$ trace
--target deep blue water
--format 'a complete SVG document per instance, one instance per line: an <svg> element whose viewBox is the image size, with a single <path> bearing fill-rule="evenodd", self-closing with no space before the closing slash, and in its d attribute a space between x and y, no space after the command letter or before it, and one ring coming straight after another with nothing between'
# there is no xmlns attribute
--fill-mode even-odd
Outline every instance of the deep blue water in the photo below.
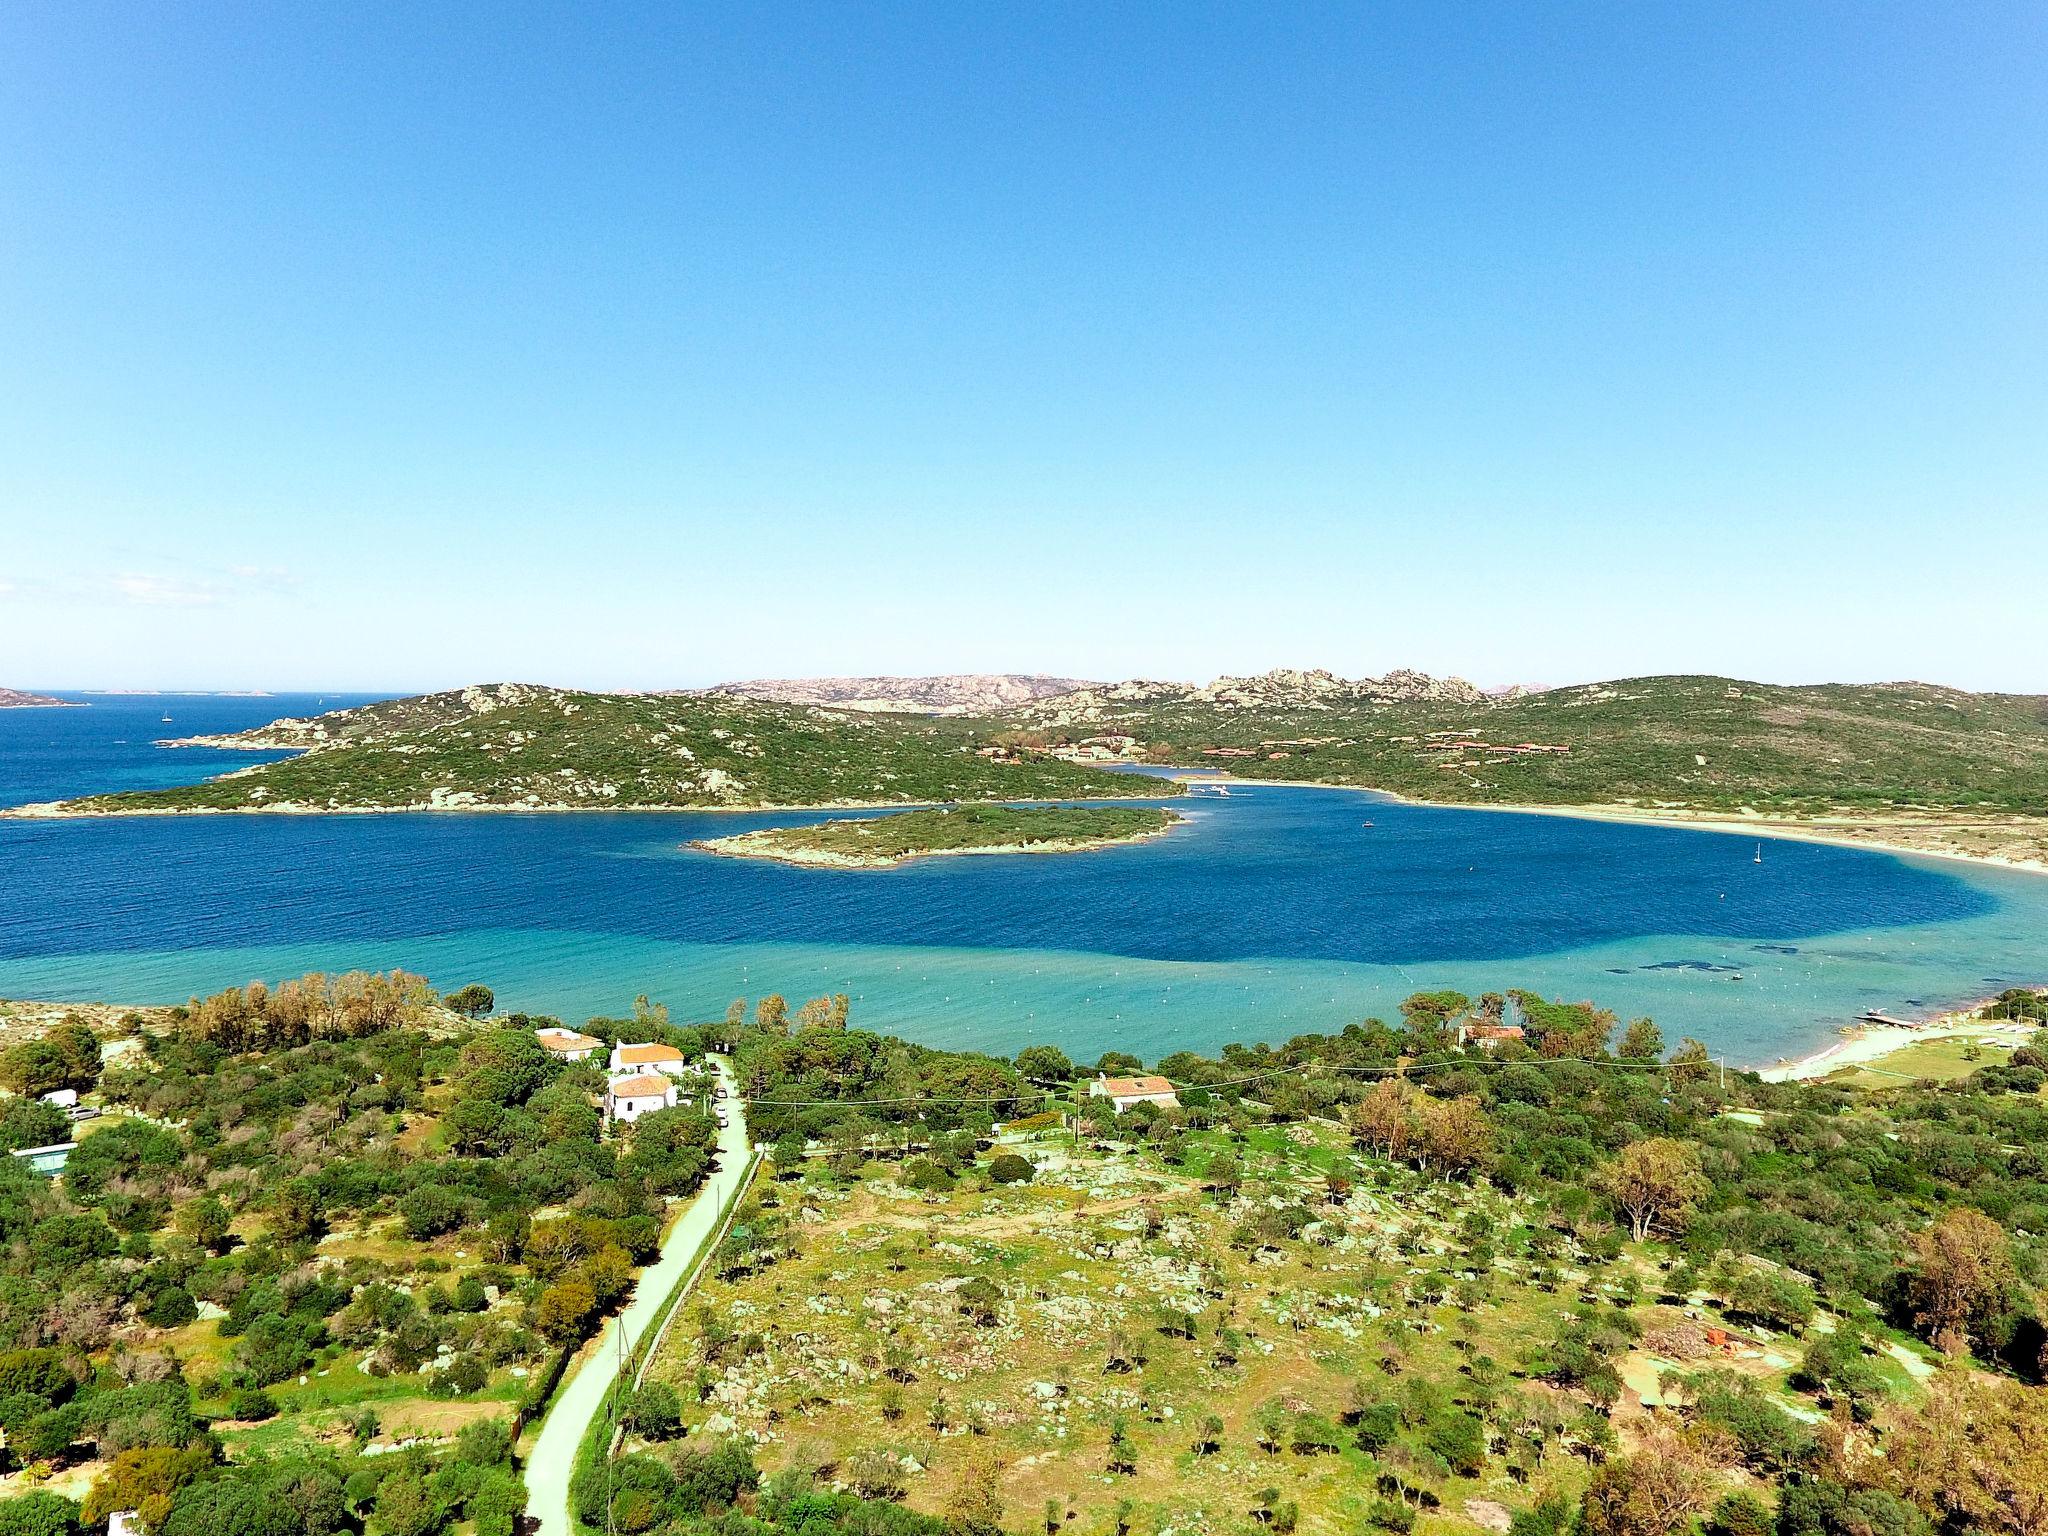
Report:
<svg viewBox="0 0 2048 1536"><path fill-rule="evenodd" d="M1750 1061L1802 1047L1860 1009L1959 1001L2044 967L2048 880L1818 845L1750 840L1698 832L1404 805L1364 793L1255 786L1229 796L1177 799L1193 822L1159 841L1079 855L926 860L883 872L822 871L712 857L683 847L691 839L817 816L718 813L213 817L0 822L0 994L167 1000L266 973L401 963L446 984L492 981L505 1004L583 1016L652 992L687 1016L715 1014L734 993L852 991L859 1020L927 1039L1005 1047L1050 1038L1094 1054L1113 1042L1143 1053L1342 1025L1425 985L1526 986L1646 1013ZM160 734L231 730L318 708L316 699L98 698L86 709L0 711L0 804L195 779L255 758L150 745Z"/></svg>

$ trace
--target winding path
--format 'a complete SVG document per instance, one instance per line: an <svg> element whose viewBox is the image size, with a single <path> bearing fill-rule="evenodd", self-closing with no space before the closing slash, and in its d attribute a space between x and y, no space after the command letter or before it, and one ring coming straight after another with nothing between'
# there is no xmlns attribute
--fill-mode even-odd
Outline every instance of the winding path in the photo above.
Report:
<svg viewBox="0 0 2048 1536"><path fill-rule="evenodd" d="M575 1536L568 1491L578 1448L616 1375L618 1365L660 1322L665 1303L719 1226L725 1208L746 1178L750 1151L743 1112L726 1062L712 1057L729 1097L723 1101L730 1123L718 1133L718 1166L670 1231L657 1260L640 1274L630 1301L601 1331L594 1346L584 1352L560 1391L537 1436L525 1471L529 1516L538 1522L538 1536Z"/></svg>

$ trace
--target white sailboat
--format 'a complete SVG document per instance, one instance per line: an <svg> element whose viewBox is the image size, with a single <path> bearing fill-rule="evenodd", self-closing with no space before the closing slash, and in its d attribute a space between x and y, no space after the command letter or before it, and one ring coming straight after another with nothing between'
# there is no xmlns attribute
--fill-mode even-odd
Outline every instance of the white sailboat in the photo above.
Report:
<svg viewBox="0 0 2048 1536"><path fill-rule="evenodd" d="M1761 843L1759 842L1756 847L1754 862L1759 865L1763 863L1761 851Z"/></svg>

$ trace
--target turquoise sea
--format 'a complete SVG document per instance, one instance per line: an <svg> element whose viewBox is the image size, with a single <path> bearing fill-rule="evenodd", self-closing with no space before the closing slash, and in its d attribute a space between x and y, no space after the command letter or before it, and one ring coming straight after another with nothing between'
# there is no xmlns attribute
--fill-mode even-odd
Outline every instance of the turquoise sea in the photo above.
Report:
<svg viewBox="0 0 2048 1536"><path fill-rule="evenodd" d="M1144 1056L1323 1029L1393 1010L1414 989L1527 987L1657 1018L1670 1039L1691 1033L1741 1065L1810 1050L1861 1010L1922 1011L2048 977L2048 878L1941 861L1778 841L1701 832L1406 805L1363 792L1254 786L1175 802L1192 823L1150 843L1083 854L930 860L882 872L811 870L702 855L688 840L810 816L721 813L138 818L56 822L0 820L0 996L167 1002L241 981L327 968L406 966L445 986L488 981L505 1007L580 1017L623 1010L642 991L669 1003L678 1017L712 1017L735 995L851 993L857 1022L935 1043L1007 1050L1042 1039L1089 1059L1112 1046ZM231 730L361 699L92 696L88 708L0 710L0 804L196 779L263 756L156 748L158 736Z"/></svg>

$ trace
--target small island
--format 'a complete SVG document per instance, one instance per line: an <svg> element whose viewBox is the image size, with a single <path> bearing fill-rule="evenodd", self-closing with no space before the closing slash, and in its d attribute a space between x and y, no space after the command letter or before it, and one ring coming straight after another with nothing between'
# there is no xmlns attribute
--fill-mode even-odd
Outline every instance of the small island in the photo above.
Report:
<svg viewBox="0 0 2048 1536"><path fill-rule="evenodd" d="M1137 841L1160 835L1186 818L1157 807L1063 806L1039 807L971 806L948 809L923 809L887 815L757 830L727 837L695 841L690 846L722 855L771 859L810 866L869 869L892 867L914 858L945 855L1076 852Z"/></svg>

